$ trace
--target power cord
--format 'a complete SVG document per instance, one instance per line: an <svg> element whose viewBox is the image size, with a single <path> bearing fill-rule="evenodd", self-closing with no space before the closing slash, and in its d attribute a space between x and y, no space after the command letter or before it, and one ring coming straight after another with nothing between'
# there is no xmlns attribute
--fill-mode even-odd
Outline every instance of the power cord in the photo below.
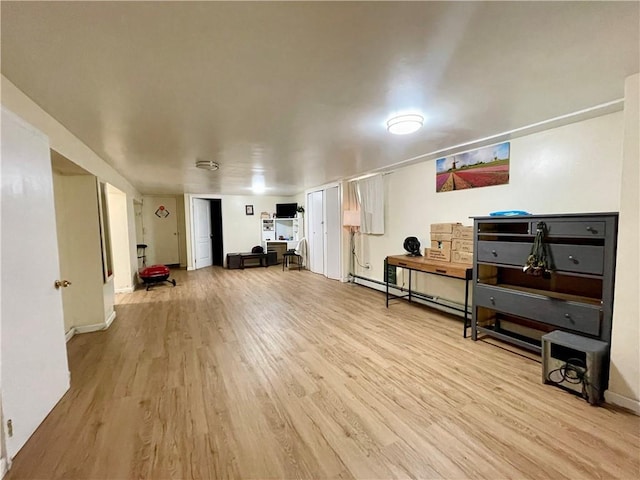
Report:
<svg viewBox="0 0 640 480"><path fill-rule="evenodd" d="M370 263L362 264L356 252L355 235L355 234L359 232L354 232L351 237L351 244L352 250L351 252L355 259L358 265L362 268L366 269L370 269L371 267Z"/></svg>
<svg viewBox="0 0 640 480"><path fill-rule="evenodd" d="M587 388L588 386L597 392L598 390L594 385L590 384L587 376L588 370L584 361L577 358L569 358L562 366L549 372L547 376L547 381L552 384L558 386L562 386L563 383L568 383L576 385L582 385L582 397L589 402L589 394ZM551 377L555 375L555 379Z"/></svg>

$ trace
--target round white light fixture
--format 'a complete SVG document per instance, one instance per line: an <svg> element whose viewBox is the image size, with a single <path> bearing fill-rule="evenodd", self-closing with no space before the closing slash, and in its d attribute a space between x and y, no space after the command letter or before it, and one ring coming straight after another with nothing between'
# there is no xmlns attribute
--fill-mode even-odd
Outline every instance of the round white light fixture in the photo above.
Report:
<svg viewBox="0 0 640 480"><path fill-rule="evenodd" d="M206 169L206 170L215 171L219 169L219 164L216 162L209 160L197 160L195 164L197 168Z"/></svg>
<svg viewBox="0 0 640 480"><path fill-rule="evenodd" d="M387 128L390 133L398 135L403 135L412 133L418 130L422 127L424 119L421 115L415 114L408 114L395 117L392 118L387 121Z"/></svg>

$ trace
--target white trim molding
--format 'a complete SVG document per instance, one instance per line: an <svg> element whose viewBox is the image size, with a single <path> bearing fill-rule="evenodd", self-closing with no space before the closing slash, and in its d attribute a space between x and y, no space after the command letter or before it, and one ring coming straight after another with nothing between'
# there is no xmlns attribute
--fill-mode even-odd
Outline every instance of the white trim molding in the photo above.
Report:
<svg viewBox="0 0 640 480"><path fill-rule="evenodd" d="M67 342L75 335L76 331L74 327L71 327L65 334L65 341Z"/></svg>
<svg viewBox="0 0 640 480"><path fill-rule="evenodd" d="M0 458L0 479L2 479L4 477L8 470L8 463L4 457Z"/></svg>
<svg viewBox="0 0 640 480"><path fill-rule="evenodd" d="M616 393L606 389L605 394L605 400L606 402L617 406L622 407L632 412L636 415L640 416L640 401L626 397L622 395Z"/></svg>
<svg viewBox="0 0 640 480"><path fill-rule="evenodd" d="M116 314L115 310L114 310L106 321L104 329L108 329L116 318Z"/></svg>
<svg viewBox="0 0 640 480"><path fill-rule="evenodd" d="M88 333L92 332L105 330L109 328L115 319L117 315L115 311L113 311L104 324L96 324L79 326L71 327L65 334L65 339L67 343L71 338L77 334Z"/></svg>
<svg viewBox="0 0 640 480"><path fill-rule="evenodd" d="M90 333L92 332L104 330L107 328L105 324L94 324L90 325L86 325L74 327L75 333L76 334Z"/></svg>
<svg viewBox="0 0 640 480"><path fill-rule="evenodd" d="M119 288L121 289L115 289L114 293L116 294L120 294L133 293L134 291L134 287L132 286L128 286L130 287Z"/></svg>

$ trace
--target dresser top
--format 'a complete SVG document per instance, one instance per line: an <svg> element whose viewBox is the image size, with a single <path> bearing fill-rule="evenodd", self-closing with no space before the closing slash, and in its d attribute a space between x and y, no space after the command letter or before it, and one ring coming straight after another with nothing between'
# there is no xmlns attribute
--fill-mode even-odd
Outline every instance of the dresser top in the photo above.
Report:
<svg viewBox="0 0 640 480"><path fill-rule="evenodd" d="M587 212L585 213L555 214L543 214L521 215L489 216L491 215L483 216L470 216L469 218L476 220L500 220L504 219L525 220L529 219L534 220L540 218L556 218L563 219L593 217L617 217L619 212L599 212L591 213Z"/></svg>

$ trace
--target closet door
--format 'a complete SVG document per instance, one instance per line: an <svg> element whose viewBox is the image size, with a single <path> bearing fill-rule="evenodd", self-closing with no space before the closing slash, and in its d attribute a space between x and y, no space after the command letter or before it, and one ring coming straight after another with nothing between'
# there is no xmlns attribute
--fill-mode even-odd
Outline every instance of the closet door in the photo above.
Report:
<svg viewBox="0 0 640 480"><path fill-rule="evenodd" d="M324 274L324 225L323 218L324 192L321 190L307 194L308 217L309 235L308 234L309 260L309 268L312 272L317 273Z"/></svg>
<svg viewBox="0 0 640 480"><path fill-rule="evenodd" d="M340 206L340 194L339 187L335 186L324 191L324 216L325 220L324 225L325 240L324 263L324 273L328 278L339 280L341 277L341 229Z"/></svg>
<svg viewBox="0 0 640 480"><path fill-rule="evenodd" d="M167 265L180 264L178 239L177 212L177 203L175 197L167 197L145 196L143 199L143 221L144 241L148 246L146 251L147 259L147 265L160 264Z"/></svg>

